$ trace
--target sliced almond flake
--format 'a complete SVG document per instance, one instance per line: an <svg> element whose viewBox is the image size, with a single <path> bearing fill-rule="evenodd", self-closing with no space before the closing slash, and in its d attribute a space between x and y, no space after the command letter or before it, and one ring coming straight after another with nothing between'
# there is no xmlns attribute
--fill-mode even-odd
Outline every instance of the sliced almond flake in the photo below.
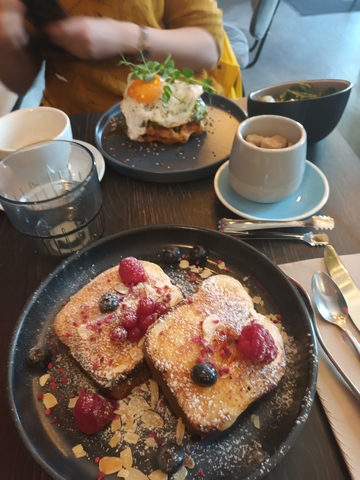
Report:
<svg viewBox="0 0 360 480"><path fill-rule="evenodd" d="M122 467L122 459L118 457L114 457L106 456L102 458L101 458L99 462L99 470L107 475L114 474L112 473L117 473Z"/></svg>
<svg viewBox="0 0 360 480"><path fill-rule="evenodd" d="M126 402L122 401L124 400L119 400L121 401L118 401L118 406L114 413L118 415L122 415L122 414L126 413L128 407L127 406Z"/></svg>
<svg viewBox="0 0 360 480"><path fill-rule="evenodd" d="M132 451L130 447L126 447L125 449L120 452L120 458L122 459L123 463L123 467L128 470L132 467L133 460Z"/></svg>
<svg viewBox="0 0 360 480"><path fill-rule="evenodd" d="M145 337L142 337L138 343L138 347L140 347L140 349L143 345L145 341Z"/></svg>
<svg viewBox="0 0 360 480"><path fill-rule="evenodd" d="M129 402L128 407L128 413L133 416L134 416L140 412L151 409L150 408L150 406L147 402L143 397L138 395L134 395Z"/></svg>
<svg viewBox="0 0 360 480"><path fill-rule="evenodd" d="M128 365L124 364L121 364L117 366L112 369L112 372L115 373L121 373L126 370L128 369Z"/></svg>
<svg viewBox="0 0 360 480"><path fill-rule="evenodd" d="M226 267L225 262L221 262L218 264L218 268L221 270L224 270Z"/></svg>
<svg viewBox="0 0 360 480"><path fill-rule="evenodd" d="M111 431L114 432L118 430L120 430L121 426L121 420L119 416L118 418L114 419L111 424Z"/></svg>
<svg viewBox="0 0 360 480"><path fill-rule="evenodd" d="M72 397L74 398L70 398L68 405L68 408L72 409L74 408L79 397Z"/></svg>
<svg viewBox="0 0 360 480"><path fill-rule="evenodd" d="M150 388L148 384L146 383L144 383L140 385L140 389L145 392L149 392ZM150 381L151 383L151 380Z"/></svg>
<svg viewBox="0 0 360 480"><path fill-rule="evenodd" d="M125 295L129 293L129 287L122 283L118 283L120 284L115 285L114 289L119 293Z"/></svg>
<svg viewBox="0 0 360 480"><path fill-rule="evenodd" d="M110 447L114 448L114 447L120 443L121 439L121 435L120 431L115 431L114 435L111 438L108 443Z"/></svg>
<svg viewBox="0 0 360 480"><path fill-rule="evenodd" d="M145 475L139 470L135 468L130 468L129 471L129 475L127 478L127 480L148 480L148 477Z"/></svg>
<svg viewBox="0 0 360 480"><path fill-rule="evenodd" d="M158 445L154 437L148 437L147 439L146 437L145 443L147 447L156 448L158 447Z"/></svg>
<svg viewBox="0 0 360 480"><path fill-rule="evenodd" d="M50 377L50 374L46 374L42 375L39 379L39 383L41 387L44 387Z"/></svg>
<svg viewBox="0 0 360 480"><path fill-rule="evenodd" d="M186 468L183 466L179 471L174 474L173 474L172 478L175 480L184 480L187 476L188 473Z"/></svg>
<svg viewBox="0 0 360 480"><path fill-rule="evenodd" d="M127 479L129 476L129 470L127 470L123 468L118 472L117 476L121 478Z"/></svg>
<svg viewBox="0 0 360 480"><path fill-rule="evenodd" d="M179 268L184 269L188 268L189 266L190 265L188 260L182 259L179 263Z"/></svg>
<svg viewBox="0 0 360 480"><path fill-rule="evenodd" d="M203 272L200 273L200 277L203 279L205 279L211 276L212 274L213 276L213 272L210 270L206 268L204 268Z"/></svg>
<svg viewBox="0 0 360 480"><path fill-rule="evenodd" d="M251 419L253 423L255 428L260 429L260 419L258 415L256 415L252 414L250 418Z"/></svg>
<svg viewBox="0 0 360 480"><path fill-rule="evenodd" d="M198 273L198 274L202 272L203 269L200 267L193 265L191 266L190 266L189 270L194 273Z"/></svg>
<svg viewBox="0 0 360 480"><path fill-rule="evenodd" d="M150 404L152 409L156 409L155 408L159 399L159 387L156 381L152 380L150 380L150 389L151 395Z"/></svg>
<svg viewBox="0 0 360 480"><path fill-rule="evenodd" d="M83 457L87 455L84 449L83 448L82 444L78 444L72 448L73 453L75 457L75 458L79 458Z"/></svg>
<svg viewBox="0 0 360 480"><path fill-rule="evenodd" d="M124 431L127 432L135 432L137 428L137 424L133 419L129 420L128 418L128 421L124 423Z"/></svg>
<svg viewBox="0 0 360 480"><path fill-rule="evenodd" d="M264 303L263 299L259 296L254 296L252 299L254 304L257 304L263 306L264 304Z"/></svg>
<svg viewBox="0 0 360 480"><path fill-rule="evenodd" d="M212 314L205 318L205 319L202 325L203 332L205 341L209 342L212 338L214 333L219 326L219 320L220 320L218 316L214 314Z"/></svg>
<svg viewBox="0 0 360 480"><path fill-rule="evenodd" d="M67 83L68 81L65 77L55 72L56 77L61 81L65 82Z"/></svg>
<svg viewBox="0 0 360 480"><path fill-rule="evenodd" d="M195 463L193 459L189 455L185 454L185 459L184 466L190 469L193 469L195 467Z"/></svg>
<svg viewBox="0 0 360 480"><path fill-rule="evenodd" d="M168 480L168 475L160 470L156 470L149 474L149 479L152 480Z"/></svg>
<svg viewBox="0 0 360 480"><path fill-rule="evenodd" d="M138 442L139 438L139 435L135 433L131 432L128 432L124 434L124 441L128 442L126 443L134 444L134 445Z"/></svg>
<svg viewBox="0 0 360 480"><path fill-rule="evenodd" d="M139 361L143 359L143 353L142 349L141 349L137 347L134 347L130 349L129 353L132 359L136 361Z"/></svg>
<svg viewBox="0 0 360 480"><path fill-rule="evenodd" d="M141 395L143 392L140 387L141 386L136 386L131 390L131 394L134 394Z"/></svg>
<svg viewBox="0 0 360 480"><path fill-rule="evenodd" d="M178 420L176 430L176 443L179 445L181 445L184 437L185 431L185 426L183 422L181 416Z"/></svg>
<svg viewBox="0 0 360 480"><path fill-rule="evenodd" d="M150 410L146 410L141 417L141 421L143 422L143 426L146 428L151 428L149 429L158 428L162 428L164 424L164 420L163 419L159 414L154 411Z"/></svg>
<svg viewBox="0 0 360 480"><path fill-rule="evenodd" d="M43 397L43 403L46 409L50 409L52 408L58 404L58 402L55 396L51 393L45 393Z"/></svg>

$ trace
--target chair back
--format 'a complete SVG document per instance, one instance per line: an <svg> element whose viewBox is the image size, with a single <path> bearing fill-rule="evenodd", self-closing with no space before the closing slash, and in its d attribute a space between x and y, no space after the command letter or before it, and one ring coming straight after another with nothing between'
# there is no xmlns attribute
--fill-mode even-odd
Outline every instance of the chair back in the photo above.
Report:
<svg viewBox="0 0 360 480"><path fill-rule="evenodd" d="M277 9L280 2L280 0L255 0L252 2L253 6L253 14L252 16L249 30L251 35L257 40L262 40L266 36L268 32Z"/></svg>

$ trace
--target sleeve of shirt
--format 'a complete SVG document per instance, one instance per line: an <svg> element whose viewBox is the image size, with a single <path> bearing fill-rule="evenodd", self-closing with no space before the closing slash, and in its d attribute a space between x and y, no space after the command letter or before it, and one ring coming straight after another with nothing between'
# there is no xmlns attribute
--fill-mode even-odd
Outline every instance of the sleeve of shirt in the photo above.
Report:
<svg viewBox="0 0 360 480"><path fill-rule="evenodd" d="M215 0L165 0L165 23L167 28L171 29L175 29L183 27L199 27L205 29L214 37L220 54L222 53L223 45L223 28L222 13Z"/></svg>

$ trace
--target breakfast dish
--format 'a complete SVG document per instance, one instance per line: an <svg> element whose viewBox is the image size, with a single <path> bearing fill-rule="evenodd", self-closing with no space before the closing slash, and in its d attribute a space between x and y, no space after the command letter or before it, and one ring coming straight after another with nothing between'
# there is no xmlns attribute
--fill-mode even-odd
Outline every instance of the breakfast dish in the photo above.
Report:
<svg viewBox="0 0 360 480"><path fill-rule="evenodd" d="M206 80L200 81L192 77L194 72L189 69L177 70L174 63L169 54L164 63L153 61L146 62L143 56L143 64L139 65L128 62L123 57L122 64L130 68L127 85L123 99L120 103L125 119L126 126L125 131L130 139L139 142L158 142L167 144L180 143L186 143L191 136L198 136L204 132L207 121L207 107L201 97L205 90L212 95L215 91Z"/></svg>
<svg viewBox="0 0 360 480"><path fill-rule="evenodd" d="M68 348L70 353L79 363L81 367L92 379L100 390L108 396L114 398L125 398L133 388L149 378L150 373L145 363L142 348L143 336L148 325L138 330L138 311L151 303L159 306L157 313L171 308L184 299L181 291L171 283L170 279L159 266L151 262L139 261L131 257L135 269L141 270L141 278L128 280L122 272L125 262L103 272L74 295L70 299L55 318L53 328L57 336ZM155 321L156 316L154 315L149 319ZM151 313L155 315L155 308Z"/></svg>
<svg viewBox="0 0 360 480"><path fill-rule="evenodd" d="M307 160L305 170L303 181L297 191L289 197L281 201L274 203L264 204L250 201L237 194L228 181L228 162L221 166L216 174L214 181L214 188L217 196L221 203L234 213L242 217L253 220L282 221L287 221L300 220L311 216L319 211L327 202L329 195L329 184L324 174L317 166Z"/></svg>
<svg viewBox="0 0 360 480"><path fill-rule="evenodd" d="M285 371L285 354L282 336L275 324L266 317L256 312L252 299L238 280L224 275L217 275L204 280L198 291L188 299L188 303L180 305L158 320L147 332L145 342L145 356L155 379L160 386L177 416L181 417L188 431L204 436L228 429L251 403L264 395L278 384Z"/></svg>
<svg viewBox="0 0 360 480"><path fill-rule="evenodd" d="M95 131L95 139L96 145L104 157L107 163L122 174L144 181L167 183L195 180L214 174L221 164L229 158L234 136L240 122L246 119L246 113L234 102L224 97L214 94L210 99L206 92L202 97L207 107L208 113L208 122L206 126L206 130L202 135L191 138L184 144L175 144L169 145L156 142L135 142L129 139L123 127L124 115L119 104L115 105L100 118Z"/></svg>
<svg viewBox="0 0 360 480"><path fill-rule="evenodd" d="M48 339L55 318L77 292L103 272L130 256L159 265L187 297L205 280L189 267L165 262L164 251L167 247L177 247L181 255L188 256L191 246L199 244L206 246L208 254L204 268L210 272L210 278L224 274L241 282L249 293L258 312L264 315L274 315L281 320L286 357L286 371L278 386L250 406L229 429L203 441L184 432L181 448L193 460L192 468L187 467L187 479L194 480L203 476L216 480L227 477L236 480L259 479L280 460L293 443L308 416L315 393L316 375L316 347L311 321L297 294L287 279L275 265L250 246L214 231L192 227L167 225L128 230L95 243L59 266L37 290L24 310L14 332L8 365L8 388L11 411L21 438L32 455L49 476L57 480L68 478L87 478L96 480L99 476L99 465L96 460L105 455L118 458L125 449L132 451L134 468L148 476L155 468L158 449L156 439L174 442L177 437L178 423L161 394L153 411L163 418L164 427L146 427L150 416L159 419L154 413L138 412L135 433L126 422L126 433L121 430L121 439L118 444L109 443L115 434L110 425L101 431L90 435L81 432L75 427L69 400L81 390L89 387L88 377L59 346L51 366L29 365L27 361L28 352L36 344ZM58 399L58 403L47 414L40 396L49 391ZM130 395L145 397L133 403L150 403L152 384ZM77 458L71 450L81 444L86 456ZM43 388L38 381L45 373L51 376ZM134 405L129 398L121 403L123 408ZM115 472L108 480L118 478Z"/></svg>

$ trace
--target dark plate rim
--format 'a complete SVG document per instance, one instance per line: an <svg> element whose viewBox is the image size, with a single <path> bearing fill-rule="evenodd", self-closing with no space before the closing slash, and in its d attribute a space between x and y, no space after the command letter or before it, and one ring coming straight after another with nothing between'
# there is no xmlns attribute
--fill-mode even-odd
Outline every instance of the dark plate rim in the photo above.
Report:
<svg viewBox="0 0 360 480"><path fill-rule="evenodd" d="M94 137L96 146L110 165L121 173L132 178L140 179L145 181L158 182L166 182L171 183L194 180L208 176L215 172L220 165L228 159L229 155L220 159L213 163L203 166L197 166L190 169L179 171L175 170L171 171L161 170L156 172L152 172L138 167L135 169L129 165L120 161L113 157L103 148L102 141L102 133L110 118L121 112L120 103L118 102L103 114L96 124ZM245 120L248 116L246 112L237 103L226 97L216 94L212 94L212 101L221 111L220 102L225 103L227 107L236 113L238 122ZM202 97L207 104L210 104L209 95L205 92ZM152 145L150 144L144 143L144 145ZM176 144L177 146L182 144Z"/></svg>
<svg viewBox="0 0 360 480"><path fill-rule="evenodd" d="M14 360L17 340L21 332L20 331L26 319L27 314L41 292L50 284L54 277L69 264L81 260L89 250L100 248L108 242L134 235L144 236L150 231L172 230L187 231L193 231L219 238L226 238L226 242L232 243L235 248L240 246L253 255L257 256L269 267L275 269L298 299L304 314L306 329L313 345L312 359L309 363L309 381L298 414L298 419L291 429L285 441L281 443L275 452L255 469L240 480L258 480L275 467L288 451L298 437L307 419L315 397L318 368L318 350L315 332L308 309L296 287L289 277L272 261L252 246L242 241L211 229L191 225L168 224L133 228L110 235L99 240L72 255L53 270L38 287L26 303L14 328L10 344L7 364L6 368L7 372L6 386L7 398L12 420L21 439L26 448L36 462L48 475L57 480L63 480L64 477L60 475L48 465L37 449L33 446L29 437L22 427L12 392L12 381Z"/></svg>
<svg viewBox="0 0 360 480"><path fill-rule="evenodd" d="M348 91L353 87L353 83L347 80L341 79L313 79L307 80L293 80L267 86L258 89L249 93L248 98L251 102L260 103L264 103L256 98L261 92L282 87L284 88L293 85L300 83L313 83L317 84L322 83L334 83L339 82L339 84L347 84L347 86L338 91L324 97L320 97L311 99L301 99L296 101L296 103L300 102L301 103L309 100L314 101L332 97L342 94ZM275 101L276 105L282 105L290 103L288 102L276 102Z"/></svg>

